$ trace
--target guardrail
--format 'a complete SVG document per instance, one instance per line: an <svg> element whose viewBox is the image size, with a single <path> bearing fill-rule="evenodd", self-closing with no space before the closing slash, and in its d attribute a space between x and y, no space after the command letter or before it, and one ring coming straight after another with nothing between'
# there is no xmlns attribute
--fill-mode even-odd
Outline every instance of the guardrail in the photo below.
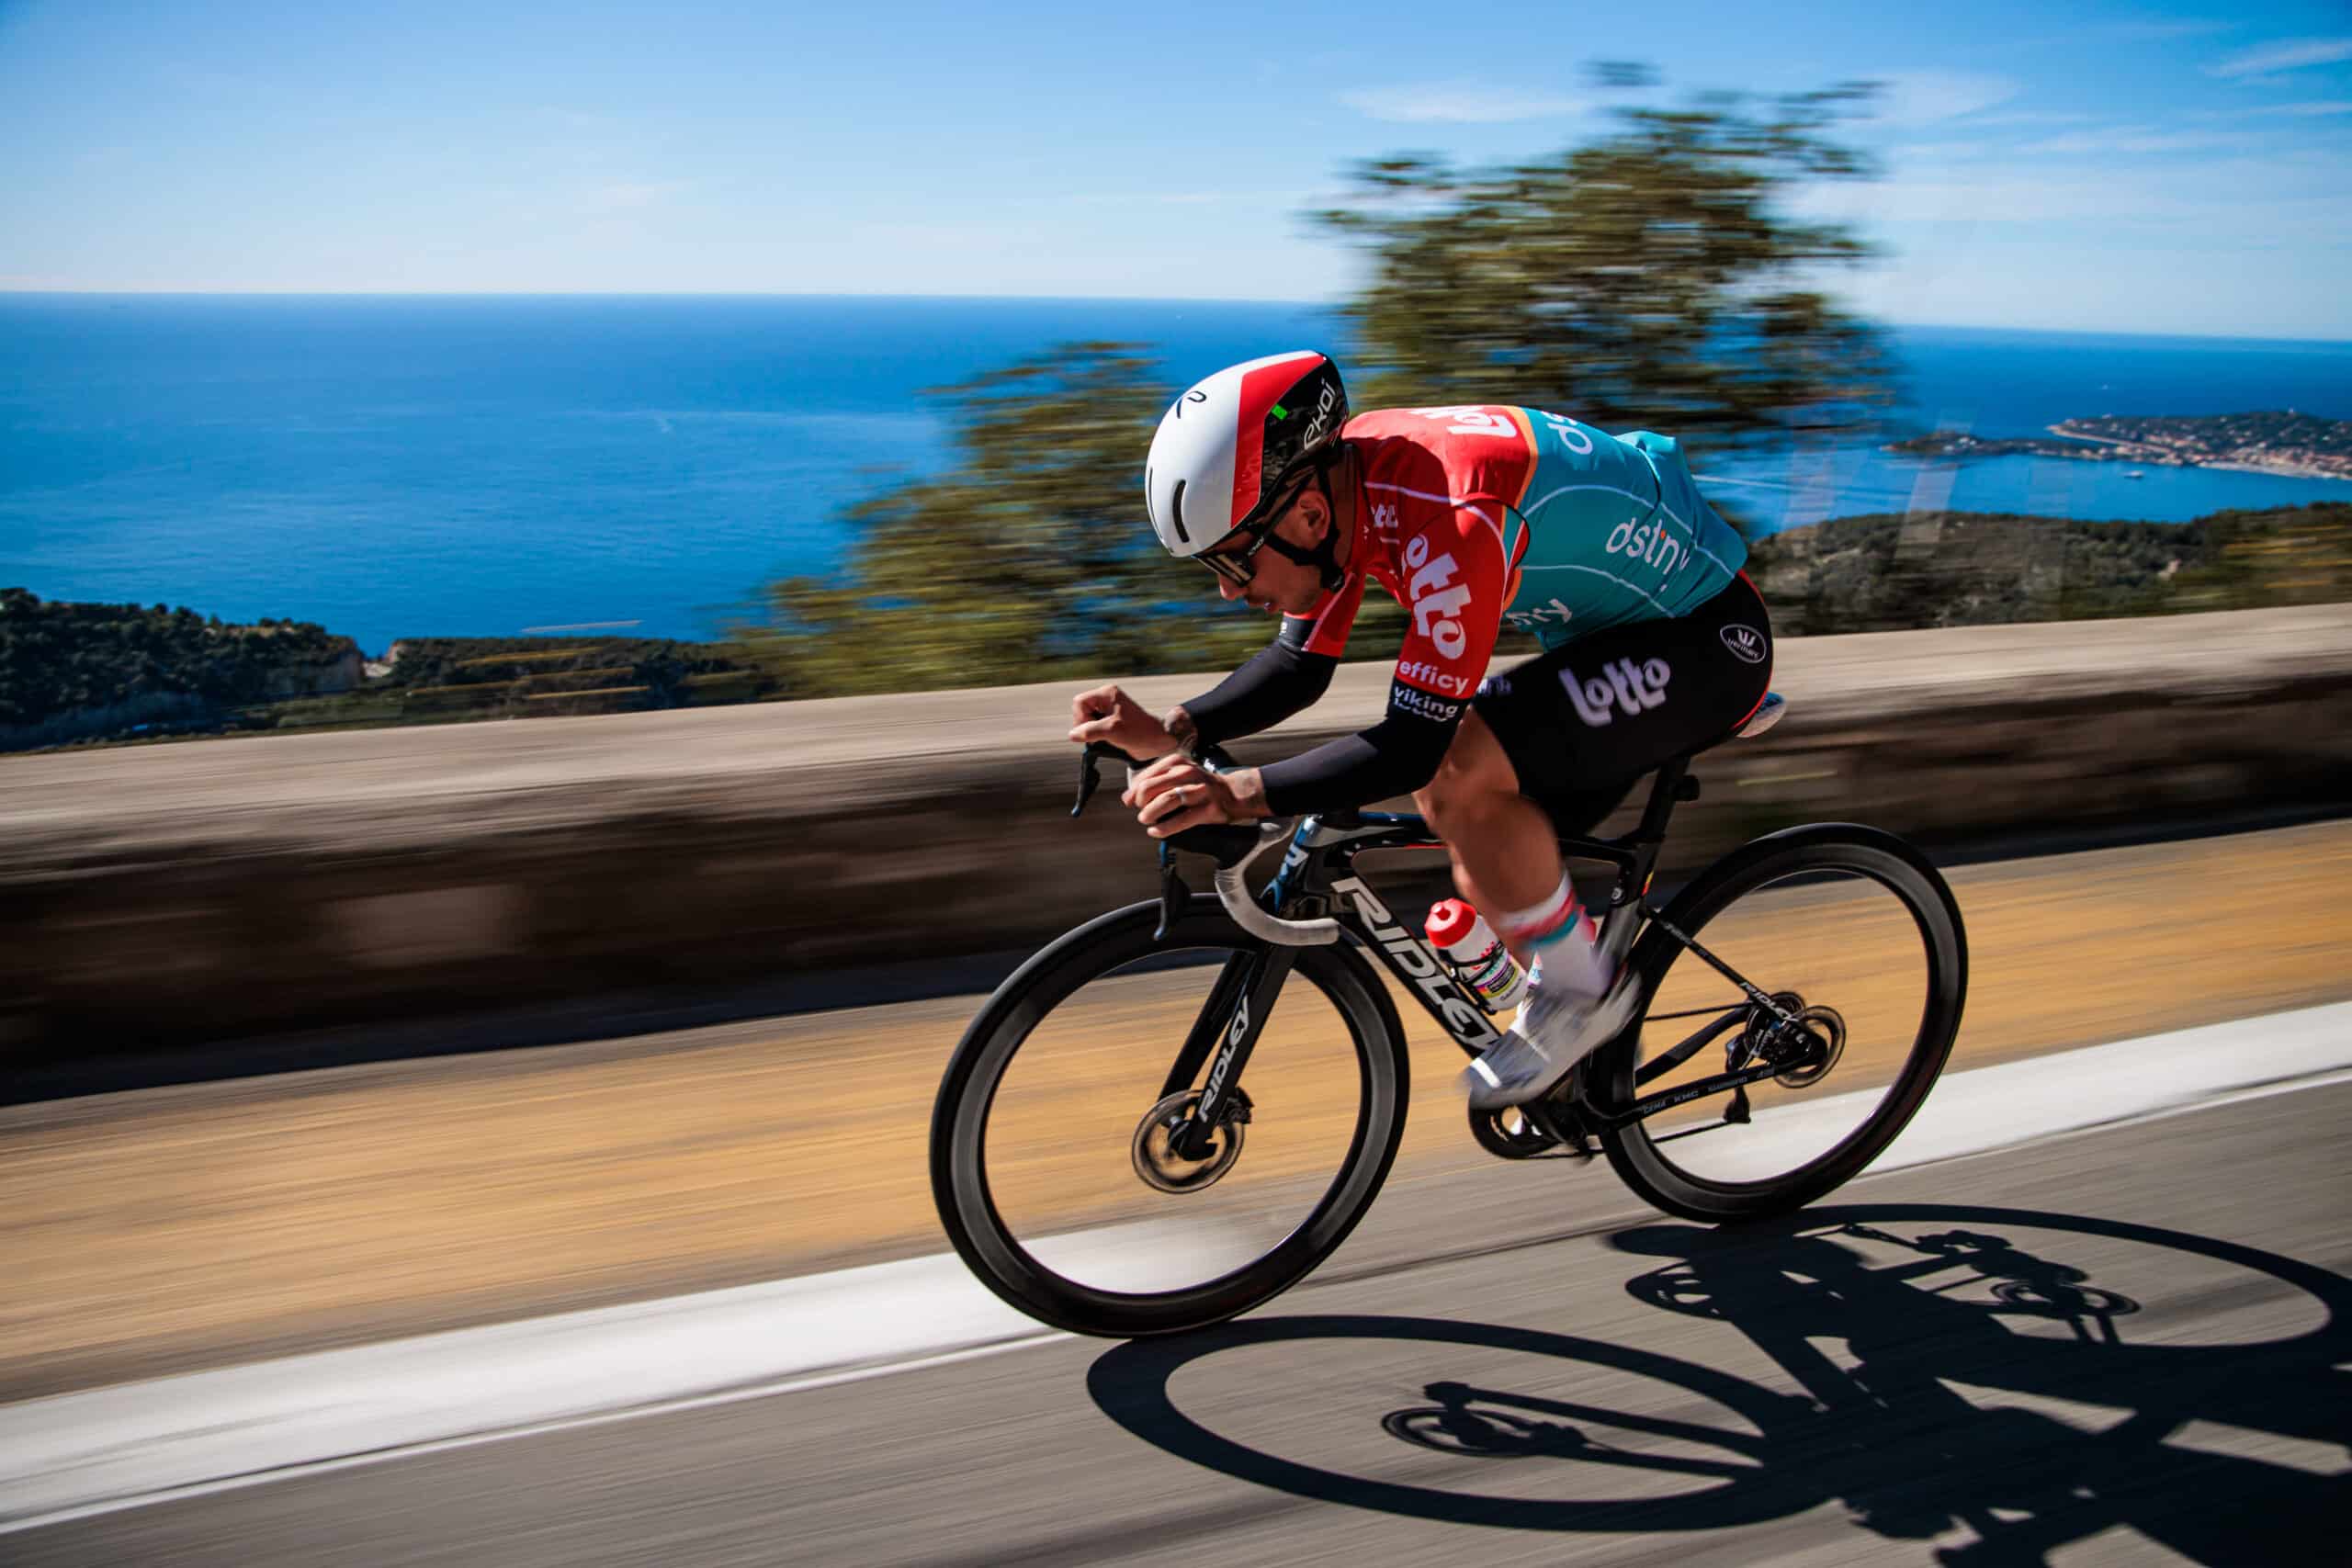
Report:
<svg viewBox="0 0 2352 1568"><path fill-rule="evenodd" d="M1015 948L1154 888L1150 845L1116 808L1069 821L1069 683L864 699L208 741L0 759L0 1044L9 1055L82 1055L646 987L717 986L854 964ZM1792 704L1778 729L1702 758L1702 800L1678 816L1674 852L1686 865L1771 826L1826 816L1868 820L1934 840L2226 808L2352 798L2352 606L1783 640L1773 683ZM1385 697L1386 664L1346 666L1317 709L1235 750L1255 761L1369 723ZM1205 687L1207 678L1165 677L1130 683L1156 709Z"/></svg>

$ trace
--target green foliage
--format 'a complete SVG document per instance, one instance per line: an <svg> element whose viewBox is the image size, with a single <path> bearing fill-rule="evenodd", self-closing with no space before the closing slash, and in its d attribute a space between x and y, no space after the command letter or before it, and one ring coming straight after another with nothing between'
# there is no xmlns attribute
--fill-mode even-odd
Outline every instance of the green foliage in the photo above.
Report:
<svg viewBox="0 0 2352 1568"><path fill-rule="evenodd" d="M1863 175L1865 164L1825 132L1868 92L1850 87L1769 101L1717 97L1688 110L1624 112L1617 134L1537 164L1469 176L1410 157L1364 166L1356 180L1366 204L1319 215L1325 226L1373 252L1372 281L1351 308L1364 354L1348 367L1360 408L1393 401L1512 400L1570 411L1603 427L1737 439L1852 424L1884 397L1881 340L1806 281L1823 266L1860 259L1866 247L1841 225L1798 222L1780 209L1792 183ZM907 483L852 510L853 555L835 579L795 578L768 591L766 622L738 628L744 652L789 696L935 688L1220 667L1264 643L1268 627L1257 615L1219 604L1204 574L1158 551L1140 514L1138 466L1171 393L1139 344L1072 344L939 391L956 432L957 462L943 476ZM1383 601L1367 604L1361 647L1383 649L1402 615ZM1603 74L1631 80L1640 69L1619 62Z"/></svg>
<svg viewBox="0 0 2352 1568"><path fill-rule="evenodd" d="M2226 511L2203 520L2211 546L2199 562L2167 583L2163 608L2180 611L2203 611L2352 601L2352 505L2334 502L2258 512Z"/></svg>
<svg viewBox="0 0 2352 1568"><path fill-rule="evenodd" d="M1364 163L1353 172L1357 203L1317 215L1326 228L1370 251L1370 279L1349 310L1357 325L1362 405L1505 401L1557 409L1606 429L1647 428L1682 437L1745 439L1849 426L1886 400L1887 354L1875 329L1838 310L1815 284L1822 270L1864 259L1870 248L1845 225L1797 220L1784 200L1796 183L1867 176L1869 164L1827 133L1871 95L1867 85L1851 85L1768 100L1717 95L1684 110L1621 109L1616 133L1536 162L1469 174L1417 155Z"/></svg>
<svg viewBox="0 0 2352 1568"><path fill-rule="evenodd" d="M836 579L794 578L770 589L766 624L738 627L738 646L790 695L811 696L989 685L1081 676L1202 669L1229 662L1267 641L1271 628L1262 615L1219 603L1209 573L1163 554L1141 515L1140 468L1155 425L1174 390L1132 345L1099 342L1068 344L931 394L946 406L959 458L944 476L908 483L851 510L856 537L847 567Z"/></svg>
<svg viewBox="0 0 2352 1568"><path fill-rule="evenodd" d="M2029 621L2166 614L2352 600L2352 505L2330 502L2255 512L2227 511L2186 524L2105 523L1969 513L1872 515L1833 520L1767 537L1753 545L1748 570L1772 609L1777 630L1811 635Z"/></svg>
<svg viewBox="0 0 2352 1568"><path fill-rule="evenodd" d="M183 607L47 603L24 589L0 589L0 744L40 744L85 733L109 733L152 727L210 727L223 711L243 705L348 685L357 679L356 645L313 624L266 619L255 626L229 625Z"/></svg>
<svg viewBox="0 0 2352 1568"><path fill-rule="evenodd" d="M775 694L774 683L726 645L608 637L563 638L537 637L433 637L404 639L397 644L385 686L401 697L406 716L526 716L548 713L635 711L753 699Z"/></svg>
<svg viewBox="0 0 2352 1568"><path fill-rule="evenodd" d="M625 711L752 700L775 694L774 682L723 645L628 638L418 638L401 643L389 675L363 687L363 664L355 644L315 625L266 617L253 626L230 625L183 608L48 603L21 589L0 590L0 749L229 731L331 728L561 713Z"/></svg>

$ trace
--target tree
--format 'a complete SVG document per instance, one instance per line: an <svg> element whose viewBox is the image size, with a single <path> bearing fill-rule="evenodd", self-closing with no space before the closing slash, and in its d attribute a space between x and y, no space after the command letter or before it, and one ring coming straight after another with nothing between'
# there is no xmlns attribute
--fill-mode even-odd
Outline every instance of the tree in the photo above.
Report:
<svg viewBox="0 0 2352 1568"><path fill-rule="evenodd" d="M835 578L795 577L768 590L768 622L737 628L741 648L796 697L971 686L1080 676L1210 668L1262 645L1270 634L1264 616L1216 602L1207 572L1163 554L1141 517L1140 468L1154 428L1173 391L1136 345L1097 342L1067 344L930 394L946 405L958 457L941 477L908 482L849 511L855 538L846 568Z"/></svg>
<svg viewBox="0 0 2352 1568"><path fill-rule="evenodd" d="M1601 426L1737 439L1851 424L1885 396L1880 340L1811 284L1817 269L1859 261L1868 249L1840 225L1796 221L1782 209L1797 183L1863 175L1867 164L1824 133L1869 91L1858 85L1770 101L1711 98L1686 111L1624 111L1618 133L1534 164L1466 176L1414 157L1366 164L1356 176L1365 204L1319 215L1325 226L1372 252L1372 279L1349 309L1361 340L1348 365L1356 405L1508 400L1559 408ZM1142 517L1138 468L1170 396L1144 345L1099 342L1067 345L939 390L956 432L956 465L938 478L910 480L848 512L854 542L840 574L790 579L767 590L767 621L738 628L740 647L789 696L814 696L1221 667L1265 642L1265 619L1233 606L1218 615L1205 574L1159 551ZM1385 649L1396 612L1374 599L1359 623L1364 652ZM1611 62L1595 68L1603 84L1646 85L1644 67Z"/></svg>
<svg viewBox="0 0 2352 1568"><path fill-rule="evenodd" d="M1355 323L1362 404L1512 401L1559 409L1602 427L1742 440L1850 425L1886 399L1886 351L1873 327L1840 310L1816 285L1820 272L1864 260L1871 249L1843 224L1799 221L1786 209L1801 183L1868 176L1869 163L1826 134L1872 91L1857 85L1765 101L1717 95L1687 110L1622 109L1617 133L1537 162L1466 175L1417 155L1364 163L1353 174L1358 204L1317 214L1324 227L1370 251L1370 280L1347 310Z"/></svg>

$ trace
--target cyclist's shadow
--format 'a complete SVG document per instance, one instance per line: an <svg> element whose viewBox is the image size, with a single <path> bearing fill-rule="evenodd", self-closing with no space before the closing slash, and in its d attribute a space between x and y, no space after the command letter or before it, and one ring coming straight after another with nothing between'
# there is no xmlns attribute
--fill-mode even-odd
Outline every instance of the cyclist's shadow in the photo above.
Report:
<svg viewBox="0 0 2352 1568"><path fill-rule="evenodd" d="M1626 1286L1647 1305L1726 1323L1768 1354L1804 1392L1795 1395L1632 1346L1473 1323L1385 1317L1268 1317L1178 1339L1123 1345L1096 1360L1089 1383L1099 1404L1133 1432L1181 1456L1281 1490L1351 1505L1465 1523L1583 1531L1716 1529L1789 1516L1835 1498L1881 1539L1924 1540L1966 1527L1975 1540L1936 1552L1946 1562L2038 1562L2062 1545L2121 1525L2199 1562L2337 1561L2352 1507L2352 1280L2291 1259L2207 1237L2076 1216L1946 1204L1819 1208L1776 1225L1727 1231L1661 1223L1613 1237L1620 1249L1670 1260ZM1426 1404L1386 1412L1379 1423L1394 1438L1467 1461L1539 1457L1565 1462L1558 1491L1581 1495L1629 1472L1641 1483L1589 1502L1487 1495L1484 1472L1465 1465L1460 1489L1374 1480L1286 1459L1225 1438L1179 1412L1166 1388L1178 1367L1217 1351L1277 1342L1398 1339L1546 1354L1681 1384L1736 1417L1724 1423L1675 1419L1440 1378L1424 1385ZM2252 1301L2283 1284L2324 1312L2320 1326L2255 1345L2187 1346L2128 1327L2142 1305L2007 1232L2066 1232L2184 1252L2269 1278ZM2324 1446L2318 1467L2219 1453L2177 1440L2197 1421Z"/></svg>

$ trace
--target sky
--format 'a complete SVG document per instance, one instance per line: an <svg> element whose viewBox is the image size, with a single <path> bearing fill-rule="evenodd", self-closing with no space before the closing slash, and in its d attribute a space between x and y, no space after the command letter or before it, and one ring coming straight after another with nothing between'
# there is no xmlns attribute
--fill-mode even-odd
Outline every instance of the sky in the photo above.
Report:
<svg viewBox="0 0 2352 1568"><path fill-rule="evenodd" d="M1407 150L1476 165L1541 157L1607 131L1611 109L1723 89L1781 94L1863 78L1886 85L1877 114L1847 133L1879 160L1880 178L1794 192L1796 210L1849 220L1885 254L1831 286L1864 311L1894 322L2352 340L2352 4L2133 6L1981 0L1962 12L1885 4L1458 5L1363 3L1085 5L442 3L352 6L265 0L0 0L0 289L292 292L775 292L1339 299L1360 280L1363 260L1300 216L1340 197L1351 163ZM1628 94L1593 85L1594 60L1647 62L1661 85Z"/></svg>

